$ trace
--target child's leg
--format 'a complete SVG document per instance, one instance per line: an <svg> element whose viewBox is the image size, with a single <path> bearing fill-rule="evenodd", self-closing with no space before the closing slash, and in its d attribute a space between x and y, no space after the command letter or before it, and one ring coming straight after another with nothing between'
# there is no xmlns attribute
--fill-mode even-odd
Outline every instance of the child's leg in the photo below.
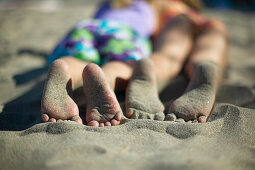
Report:
<svg viewBox="0 0 255 170"><path fill-rule="evenodd" d="M122 112L113 90L120 90L126 89L126 112L127 116L131 118L150 119L160 120L164 120L163 106L159 99L158 94L156 76L153 62L149 59L143 59L136 62L134 72L133 69L133 64L129 64L124 62L116 61L107 63L101 68L94 64L90 64L85 67L83 74L84 88L84 92L87 97L87 105L86 120L90 126L109 126L118 124L122 116ZM129 82L131 74L133 76ZM130 81L127 89L125 88Z"/></svg>
<svg viewBox="0 0 255 170"><path fill-rule="evenodd" d="M97 50L93 47L95 46L94 35L93 31L87 28L85 23L83 27L75 27L72 31L68 33L64 39L63 38L49 57L49 62L52 63L50 66L47 79L45 85L41 103L42 119L46 122L48 121L53 122L63 120L74 120L79 123L82 123L77 105L72 98L72 91L76 88L82 86L82 74L84 67L88 64L83 60L90 62L99 62L99 56ZM72 57L62 57L66 55L72 55ZM87 24L93 24L92 22Z"/></svg>
<svg viewBox="0 0 255 170"><path fill-rule="evenodd" d="M207 118L211 111L214 103L217 90L223 75L223 70L226 64L227 39L227 35L226 31L224 27L217 28L212 28L207 30L198 37L195 43L194 50L185 68L187 74L190 79L189 85L184 94L179 98L173 102L169 109L168 113L170 113L166 116L166 120L174 120L176 117L185 119L186 121L193 120L200 122L206 122Z"/></svg>
<svg viewBox="0 0 255 170"><path fill-rule="evenodd" d="M161 33L157 38L156 43L156 52L153 53L151 57L154 63L160 89L166 85L169 81L169 80L173 78L179 73L182 68L184 63L190 52L192 48L193 38L193 29L189 18L184 15L179 15L170 21L167 27Z"/></svg>
<svg viewBox="0 0 255 170"><path fill-rule="evenodd" d="M161 120L165 118L163 112L164 108L158 97L158 82L161 89L168 81L170 79L177 75L181 69L184 61L190 50L192 45L192 32L190 28L190 23L188 19L184 16L179 16L172 20L167 30L163 31L157 40L158 44L156 44L158 50L149 58L153 61L147 60L142 60L138 62L134 70L134 73L127 89L126 98L126 109L127 116L132 118Z"/></svg>
<svg viewBox="0 0 255 170"><path fill-rule="evenodd" d="M79 112L78 108L76 104L72 98L72 91L73 89L82 85L82 72L87 63L72 57L64 57L54 61L51 65L48 72L48 76L45 84L41 104L42 117L43 121L48 122L54 122L64 120L73 120L77 122L82 124L82 120L79 116Z"/></svg>

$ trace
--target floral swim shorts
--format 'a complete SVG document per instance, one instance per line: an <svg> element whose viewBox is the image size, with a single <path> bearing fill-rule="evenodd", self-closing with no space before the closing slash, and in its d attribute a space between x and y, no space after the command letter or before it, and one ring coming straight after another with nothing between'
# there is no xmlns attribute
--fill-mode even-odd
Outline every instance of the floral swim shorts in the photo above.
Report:
<svg viewBox="0 0 255 170"><path fill-rule="evenodd" d="M58 44L54 50L49 56L48 60L50 64L55 60L64 56L72 56L87 62L92 62L101 65L110 61L121 61L138 60L149 56L151 52L151 45L149 39L146 37L142 37L131 28L123 24L116 21L108 20L99 20L95 19L93 20L86 20L82 21L75 26Z"/></svg>

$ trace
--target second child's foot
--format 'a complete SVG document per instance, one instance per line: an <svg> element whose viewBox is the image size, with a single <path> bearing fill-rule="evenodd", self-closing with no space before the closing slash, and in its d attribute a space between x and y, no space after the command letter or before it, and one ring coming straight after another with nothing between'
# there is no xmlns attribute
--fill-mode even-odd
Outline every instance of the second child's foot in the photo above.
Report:
<svg viewBox="0 0 255 170"><path fill-rule="evenodd" d="M167 114L165 120L171 121L175 121L176 117L184 119L186 121L201 122L206 122L209 115L214 105L217 88L218 78L220 75L219 69L216 64L207 62L209 63L202 63L197 65L195 71L194 76L191 81L185 93L171 104Z"/></svg>
<svg viewBox="0 0 255 170"><path fill-rule="evenodd" d="M84 92L87 101L86 116L87 125L90 126L102 127L103 126L114 126L119 124L121 119L122 119L123 115L121 108L114 93L109 84L103 72L100 67L95 64L89 64L84 68L83 75L83 82Z"/></svg>
<svg viewBox="0 0 255 170"><path fill-rule="evenodd" d="M68 64L64 61L64 60L60 59L53 62L49 70L48 76L46 81L42 98L41 105L42 118L44 122L55 122L65 120L72 120L78 123L82 124L82 120L79 116L79 111L77 106L71 97L70 97L72 88L70 83L71 83Z"/></svg>
<svg viewBox="0 0 255 170"><path fill-rule="evenodd" d="M126 114L129 118L138 119L145 119L164 120L164 112L163 114L164 107L160 100L158 96L157 83L156 76L154 68L154 63L149 59L143 59L138 61L137 62L134 71L133 75L130 81L126 91Z"/></svg>

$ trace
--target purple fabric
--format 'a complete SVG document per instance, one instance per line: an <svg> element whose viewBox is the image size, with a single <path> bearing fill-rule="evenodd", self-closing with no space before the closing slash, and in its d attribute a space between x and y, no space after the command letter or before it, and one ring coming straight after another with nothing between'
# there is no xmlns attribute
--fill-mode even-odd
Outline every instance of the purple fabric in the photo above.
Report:
<svg viewBox="0 0 255 170"><path fill-rule="evenodd" d="M143 36L150 36L153 32L155 28L155 18L153 10L150 6L150 5L145 2L141 1L134 1L129 7L120 9L112 9L109 3L109 2L104 3L99 9L96 14L94 18L101 19L103 19L116 20L125 24L132 28L138 33Z"/></svg>

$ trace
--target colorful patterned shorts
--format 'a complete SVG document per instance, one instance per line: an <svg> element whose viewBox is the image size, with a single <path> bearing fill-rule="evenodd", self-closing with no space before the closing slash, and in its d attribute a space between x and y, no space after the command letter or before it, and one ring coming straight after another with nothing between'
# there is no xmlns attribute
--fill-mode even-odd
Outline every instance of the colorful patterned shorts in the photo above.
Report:
<svg viewBox="0 0 255 170"><path fill-rule="evenodd" d="M83 60L87 62L92 62L101 65L110 61L114 61L118 60L121 61L138 60L149 56L151 52L151 45L149 39L141 36L137 34L134 30L129 27L125 25L115 21L105 20L85 20L76 25L59 43L54 50L49 56L49 65L55 60L64 56L72 56L79 59Z"/></svg>

